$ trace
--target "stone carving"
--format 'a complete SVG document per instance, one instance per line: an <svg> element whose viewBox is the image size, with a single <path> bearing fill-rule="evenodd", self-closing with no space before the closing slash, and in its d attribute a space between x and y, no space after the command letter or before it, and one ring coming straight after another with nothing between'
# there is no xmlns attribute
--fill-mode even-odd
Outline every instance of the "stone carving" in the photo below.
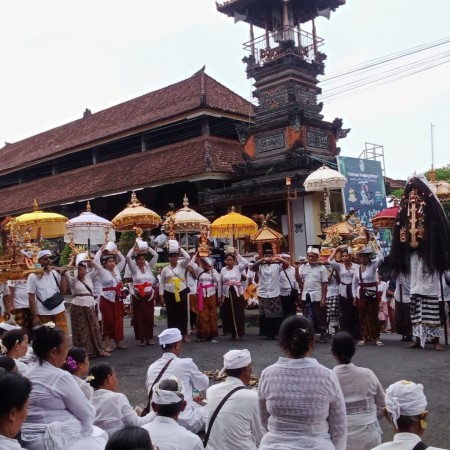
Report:
<svg viewBox="0 0 450 450"><path fill-rule="evenodd" d="M256 149L257 153L264 153L266 152L285 148L285 137L284 132L282 132L267 136L255 137Z"/></svg>

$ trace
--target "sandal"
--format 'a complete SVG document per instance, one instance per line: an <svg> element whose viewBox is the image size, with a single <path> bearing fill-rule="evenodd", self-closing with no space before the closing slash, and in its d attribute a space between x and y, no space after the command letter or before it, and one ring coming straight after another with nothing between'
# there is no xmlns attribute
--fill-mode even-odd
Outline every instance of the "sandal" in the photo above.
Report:
<svg viewBox="0 0 450 450"><path fill-rule="evenodd" d="M105 350L104 351L108 353L110 353L114 350L111 348L105 348Z"/></svg>
<svg viewBox="0 0 450 450"><path fill-rule="evenodd" d="M360 346L364 346L365 345L365 341L363 340L361 340L357 342L357 345Z"/></svg>
<svg viewBox="0 0 450 450"><path fill-rule="evenodd" d="M146 345L145 342L142 341L136 344L138 346L145 346Z"/></svg>
<svg viewBox="0 0 450 450"><path fill-rule="evenodd" d="M443 351L443 346L439 344L435 344L434 346L434 350L437 351Z"/></svg>
<svg viewBox="0 0 450 450"><path fill-rule="evenodd" d="M101 351L103 352L100 352L99 356L102 357L110 357L111 355L112 354L106 351Z"/></svg>
<svg viewBox="0 0 450 450"><path fill-rule="evenodd" d="M384 346L383 342L379 341L377 341L375 342L376 346L380 346L378 347Z"/></svg>

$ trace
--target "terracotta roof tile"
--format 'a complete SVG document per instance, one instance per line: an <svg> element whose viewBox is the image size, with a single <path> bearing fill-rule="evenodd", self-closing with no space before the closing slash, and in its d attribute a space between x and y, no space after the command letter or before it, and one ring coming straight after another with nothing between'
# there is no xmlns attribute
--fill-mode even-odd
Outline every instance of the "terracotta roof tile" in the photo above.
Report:
<svg viewBox="0 0 450 450"><path fill-rule="evenodd" d="M247 118L253 107L250 103L215 80L200 70L190 78L88 116L15 143L7 145L0 150L2 161L0 173L9 171L17 167L64 154L83 146L88 146L105 139L113 139L119 137L122 133L150 125L181 114L203 108L235 114L243 118Z"/></svg>
<svg viewBox="0 0 450 450"><path fill-rule="evenodd" d="M209 178L209 174L232 174L232 164L241 162L242 145L235 141L211 136L209 137L199 137L176 144L128 156L63 173L26 183L5 188L0 190L0 216L30 211L32 207L32 202L35 197L38 201L41 208L46 208L65 203L120 192L128 191L137 188L158 185L196 177L203 179ZM168 162L181 160L185 163L176 165L176 169Z"/></svg>

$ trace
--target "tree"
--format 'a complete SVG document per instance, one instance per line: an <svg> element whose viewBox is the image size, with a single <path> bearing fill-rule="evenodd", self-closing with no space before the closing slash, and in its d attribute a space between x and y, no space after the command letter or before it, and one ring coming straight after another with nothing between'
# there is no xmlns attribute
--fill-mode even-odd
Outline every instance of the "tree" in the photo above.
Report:
<svg viewBox="0 0 450 450"><path fill-rule="evenodd" d="M435 169L435 179L438 181L445 181L450 182L450 164L448 164L440 168ZM430 172L432 171L428 171L424 173L426 174L425 175L428 180L430 180Z"/></svg>

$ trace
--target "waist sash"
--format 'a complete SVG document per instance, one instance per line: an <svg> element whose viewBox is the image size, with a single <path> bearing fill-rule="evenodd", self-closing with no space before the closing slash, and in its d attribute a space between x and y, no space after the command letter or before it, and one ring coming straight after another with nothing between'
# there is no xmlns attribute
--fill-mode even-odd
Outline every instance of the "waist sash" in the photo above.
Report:
<svg viewBox="0 0 450 450"><path fill-rule="evenodd" d="M203 289L205 289L214 287L216 286L212 283L208 284L198 284L197 288L198 298L198 305L199 311L203 311L204 309L204 300Z"/></svg>

